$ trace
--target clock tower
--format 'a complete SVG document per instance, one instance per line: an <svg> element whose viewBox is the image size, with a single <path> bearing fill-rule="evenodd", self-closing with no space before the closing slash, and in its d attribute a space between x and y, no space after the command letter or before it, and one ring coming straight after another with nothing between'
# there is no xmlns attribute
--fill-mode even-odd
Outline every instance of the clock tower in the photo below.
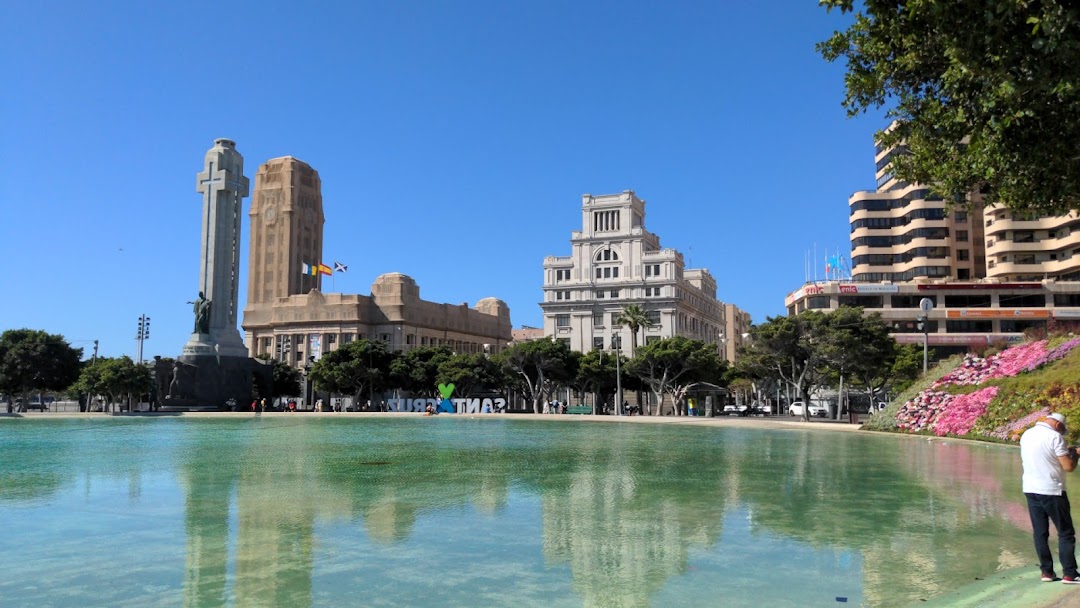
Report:
<svg viewBox="0 0 1080 608"><path fill-rule="evenodd" d="M303 275L303 265L321 263L324 218L319 173L308 164L290 156L268 160L258 168L249 216L250 220L250 246L247 300L248 305L271 304L278 298L307 293L313 289L321 289L321 276Z"/></svg>

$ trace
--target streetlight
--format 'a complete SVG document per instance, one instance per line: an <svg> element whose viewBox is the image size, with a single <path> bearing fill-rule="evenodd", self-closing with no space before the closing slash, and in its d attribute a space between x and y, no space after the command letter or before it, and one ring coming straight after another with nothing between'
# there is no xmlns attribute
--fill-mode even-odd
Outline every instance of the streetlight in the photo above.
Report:
<svg viewBox="0 0 1080 608"><path fill-rule="evenodd" d="M614 411L616 416L622 415L622 405L623 397L621 379L621 335L616 334L612 340L612 346L615 351L617 379L616 394L616 401ZM621 327L616 328L621 330Z"/></svg>
<svg viewBox="0 0 1080 608"><path fill-rule="evenodd" d="M926 374L928 370L928 341L929 313L934 307L934 303L932 299L928 298L922 298L920 302L920 309L922 313L918 318L920 328L923 330L924 338L923 343L924 347L923 360L923 373Z"/></svg>
<svg viewBox="0 0 1080 608"><path fill-rule="evenodd" d="M137 363L141 365L143 361L143 345L145 340L149 339L150 335L150 318L144 314L139 316L137 334Z"/></svg>
<svg viewBox="0 0 1080 608"><path fill-rule="evenodd" d="M304 407L306 408L310 402L309 395L310 389L312 388L312 384L309 378L309 374L312 366L311 365L314 361L314 357L310 355L302 368L303 374L303 395Z"/></svg>

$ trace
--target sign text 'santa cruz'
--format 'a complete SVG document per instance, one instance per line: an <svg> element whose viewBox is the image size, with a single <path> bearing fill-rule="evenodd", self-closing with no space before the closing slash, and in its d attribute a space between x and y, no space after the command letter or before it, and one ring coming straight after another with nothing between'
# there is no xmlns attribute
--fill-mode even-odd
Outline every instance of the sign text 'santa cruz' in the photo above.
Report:
<svg viewBox="0 0 1080 608"><path fill-rule="evenodd" d="M399 399L388 399L387 404L389 411L404 412L424 412L429 405L442 412L446 412L447 408L439 406L447 401L453 404L454 412L467 414L474 413L487 413L503 411L506 406L506 399L501 398L459 398L443 400L431 398Z"/></svg>

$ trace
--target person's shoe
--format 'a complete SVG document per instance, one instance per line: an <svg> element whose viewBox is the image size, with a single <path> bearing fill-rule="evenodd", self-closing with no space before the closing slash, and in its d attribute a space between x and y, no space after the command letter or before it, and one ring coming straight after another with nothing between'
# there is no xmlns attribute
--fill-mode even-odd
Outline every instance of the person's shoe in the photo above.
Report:
<svg viewBox="0 0 1080 608"><path fill-rule="evenodd" d="M1054 572L1043 572L1041 576L1041 582L1053 582L1059 580Z"/></svg>
<svg viewBox="0 0 1080 608"><path fill-rule="evenodd" d="M1080 576L1064 576L1062 579L1062 583L1067 584L1080 584Z"/></svg>

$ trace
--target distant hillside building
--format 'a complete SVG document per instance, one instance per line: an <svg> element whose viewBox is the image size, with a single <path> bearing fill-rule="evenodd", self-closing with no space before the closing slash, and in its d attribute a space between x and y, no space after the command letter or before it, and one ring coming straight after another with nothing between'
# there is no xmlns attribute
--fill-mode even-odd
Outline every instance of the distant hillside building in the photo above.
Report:
<svg viewBox="0 0 1080 608"><path fill-rule="evenodd" d="M359 338L384 341L391 351L405 351L424 346L447 346L459 353L500 352L512 338L509 307L497 298L483 298L473 307L422 301L419 288L411 277L398 273L383 274L373 282L370 295L324 293L320 290L322 275L304 274L304 268L331 263L322 257L324 214L319 174L306 163L290 156L270 160L258 169L249 217L251 229L248 299L242 322L246 344L252 356L267 355L297 366Z"/></svg>
<svg viewBox="0 0 1080 608"><path fill-rule="evenodd" d="M660 247L660 238L645 229L645 202L629 190L618 194L582 197L582 229L571 234L571 255L544 258L544 298L540 305L544 315L544 334L566 342L572 350L587 352L594 349L613 349L618 343L627 356L633 356L630 330L626 326L618 327L615 322L627 305L635 303L645 310L651 321L651 326L639 331L639 344L678 335L716 345L722 354L721 341L729 332L728 311L739 313L741 321L732 327L748 325L748 317L733 306L729 308L716 299L716 281L706 269L685 269L683 255L674 249ZM727 356L733 358L733 342Z"/></svg>

